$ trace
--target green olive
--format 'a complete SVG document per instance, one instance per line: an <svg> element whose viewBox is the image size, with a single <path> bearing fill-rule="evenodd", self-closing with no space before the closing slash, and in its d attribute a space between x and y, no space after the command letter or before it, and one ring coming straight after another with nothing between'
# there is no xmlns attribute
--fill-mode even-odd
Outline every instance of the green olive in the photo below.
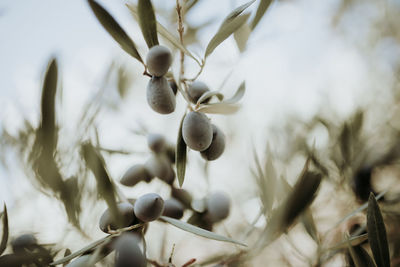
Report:
<svg viewBox="0 0 400 267"><path fill-rule="evenodd" d="M150 182L153 177L147 170L145 166L142 164L135 164L127 170L123 176L120 181L120 183L126 186L133 186L142 181Z"/></svg>
<svg viewBox="0 0 400 267"><path fill-rule="evenodd" d="M162 77L152 77L149 82L147 86L147 90L146 94L148 103L153 110L161 114L167 114L171 113L175 110L176 104L175 96L166 78Z"/></svg>
<svg viewBox="0 0 400 267"><path fill-rule="evenodd" d="M177 200L173 198L165 200L164 205L164 210L162 215L173 218L178 219L182 218L184 211L184 207L182 203Z"/></svg>
<svg viewBox="0 0 400 267"><path fill-rule="evenodd" d="M152 133L147 136L147 140L148 146L152 151L156 153L160 153L166 150L166 141L163 135L155 133Z"/></svg>
<svg viewBox="0 0 400 267"><path fill-rule="evenodd" d="M202 157L207 160L210 161L214 160L220 157L224 151L225 147L225 136L221 130L216 126L212 124L213 132L213 136L211 144L207 149L201 152L200 152Z"/></svg>
<svg viewBox="0 0 400 267"><path fill-rule="evenodd" d="M123 202L125 203L121 203L117 204L117 211L121 217L121 221L119 222L118 223L117 218L114 218L108 208L102 215L99 221L99 226L102 231L106 233L108 233L108 228L112 229L110 230L115 230L122 227L127 227L133 224L135 220L134 209L133 205L132 204Z"/></svg>
<svg viewBox="0 0 400 267"><path fill-rule="evenodd" d="M145 165L147 170L152 176L157 177L162 180L168 183L172 183L175 177L175 174L173 170L170 162L166 155L162 154L158 155L154 154L146 161Z"/></svg>
<svg viewBox="0 0 400 267"><path fill-rule="evenodd" d="M37 240L34 235L30 234L23 234L12 240L11 245L14 252L21 252L25 250L26 249L30 250L34 248L37 244Z"/></svg>
<svg viewBox="0 0 400 267"><path fill-rule="evenodd" d="M229 216L230 208L230 200L228 196L224 193L220 192L214 192L208 196L206 200L207 206L207 211L205 217L207 220L213 223L218 222L228 217Z"/></svg>
<svg viewBox="0 0 400 267"><path fill-rule="evenodd" d="M209 90L208 86L204 83L200 81L196 81L189 85L187 91L190 101L194 102L192 103L197 103L198 100L204 93L209 91ZM203 102L205 102L205 103L209 101L210 98L209 98Z"/></svg>
<svg viewBox="0 0 400 267"><path fill-rule="evenodd" d="M204 114L199 112L191 111L185 116L182 127L182 136L184 140L188 147L194 150L199 151L203 151L207 149L210 145L212 141L213 136L213 132L211 124L209 119Z"/></svg>
<svg viewBox="0 0 400 267"><path fill-rule="evenodd" d="M164 200L157 194L153 193L149 193L142 196L137 199L134 205L134 212L136 217L140 220L144 222L148 222L153 221L159 218L159 217L162 213L164 208Z"/></svg>
<svg viewBox="0 0 400 267"><path fill-rule="evenodd" d="M145 256L142 252L139 246L140 240L137 234L129 233L123 233L116 242L115 247L115 267L147 267L147 260Z"/></svg>
<svg viewBox="0 0 400 267"><path fill-rule="evenodd" d="M151 48L148 53L146 59L146 64L149 72L154 76L159 77L163 76L167 73L170 66L172 62L172 56L171 52L167 47L159 45L156 45Z"/></svg>

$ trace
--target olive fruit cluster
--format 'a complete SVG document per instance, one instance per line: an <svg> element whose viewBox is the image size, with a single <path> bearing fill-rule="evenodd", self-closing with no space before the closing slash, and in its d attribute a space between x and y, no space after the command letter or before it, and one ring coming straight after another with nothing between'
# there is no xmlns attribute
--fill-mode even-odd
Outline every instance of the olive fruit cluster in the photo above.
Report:
<svg viewBox="0 0 400 267"><path fill-rule="evenodd" d="M199 151L202 157L207 160L211 161L216 159L220 157L224 151L225 147L225 135L216 125L212 124L207 116L201 112L191 111L185 116L182 127L182 136L184 141L188 147L194 150Z"/></svg>
<svg viewBox="0 0 400 267"><path fill-rule="evenodd" d="M160 45L156 45L151 48L148 53L146 59L146 65L148 70L152 76L147 86L147 90L146 95L148 103L153 110L161 114L167 114L171 113L175 110L176 102L175 97L176 91L176 87L174 91L171 85L164 76L167 72L172 62L172 55L170 50L166 47Z"/></svg>
<svg viewBox="0 0 400 267"><path fill-rule="evenodd" d="M151 157L143 164L136 164L131 167L125 172L120 181L120 183L126 186L135 186L138 182L144 181L148 183L155 177L157 177L168 184L172 184L175 179L175 172L172 166L174 164L175 156L175 150L173 146L167 143L164 137L160 134L152 133L147 136L147 142L149 147L152 152Z"/></svg>

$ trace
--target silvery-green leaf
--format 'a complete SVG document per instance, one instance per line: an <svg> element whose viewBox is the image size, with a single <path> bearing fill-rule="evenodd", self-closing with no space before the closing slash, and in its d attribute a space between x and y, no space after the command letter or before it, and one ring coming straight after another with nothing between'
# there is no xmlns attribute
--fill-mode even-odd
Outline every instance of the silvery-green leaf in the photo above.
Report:
<svg viewBox="0 0 400 267"><path fill-rule="evenodd" d="M180 187L182 187L184 181L186 166L187 147L186 144L183 139L182 134L182 129L183 121L186 115L186 113L182 118L180 124L179 130L178 133L176 150L175 157L176 157L175 162L177 170L177 175Z"/></svg>
<svg viewBox="0 0 400 267"><path fill-rule="evenodd" d="M356 246L367 240L368 240L368 234L361 234L363 235L356 236L352 236L346 240L342 241L338 243L332 247L327 249L328 250L338 250L346 248L350 242L351 247L352 246Z"/></svg>
<svg viewBox="0 0 400 267"><path fill-rule="evenodd" d="M225 97L219 92L217 91L208 91L206 92L202 95L201 96L198 100L196 104L198 105L205 101L206 100L212 97L213 96L217 96L218 99L221 100Z"/></svg>
<svg viewBox="0 0 400 267"><path fill-rule="evenodd" d="M257 25L267 10L270 5L272 1L273 0L261 0L258 7L255 15L253 20L251 24L251 29L254 30Z"/></svg>
<svg viewBox="0 0 400 267"><path fill-rule="evenodd" d="M373 255L377 266L385 267L390 266L390 257L385 225L383 219L381 212L373 193L371 193L369 197L368 203L367 218L367 224L368 238Z"/></svg>
<svg viewBox="0 0 400 267"><path fill-rule="evenodd" d="M307 232L314 241L318 244L319 242L318 234L314 219L311 211L310 208L307 208L303 213L300 218L303 225Z"/></svg>
<svg viewBox="0 0 400 267"><path fill-rule="evenodd" d="M196 61L199 65L201 64L197 58L185 47L180 43L179 39L175 37L172 33L168 31L168 29L163 26L163 25L156 21L156 26L158 33L171 43L173 45L177 48ZM138 20L138 14L137 7L132 4L126 4L126 5L130 11L134 18Z"/></svg>
<svg viewBox="0 0 400 267"><path fill-rule="evenodd" d="M178 228L191 233L210 239L227 242L233 243L244 246L248 246L247 245L243 243L230 238L219 235L209 231L203 229L184 222L179 220L164 216L161 216L160 219L171 224L172 225Z"/></svg>
<svg viewBox="0 0 400 267"><path fill-rule="evenodd" d="M71 250L68 248L67 248L64 254L64 257L69 256L71 254ZM70 262L68 261L67 261L63 263L63 267L64 267Z"/></svg>
<svg viewBox="0 0 400 267"><path fill-rule="evenodd" d="M196 109L196 111L205 113L216 114L231 114L235 113L240 109L240 105L236 104L234 104L219 102L220 103L216 103L200 105L199 108Z"/></svg>
<svg viewBox="0 0 400 267"><path fill-rule="evenodd" d="M224 100L224 103L231 103L233 104L239 102L241 100L245 93L245 88L246 88L244 80L240 85L236 92L235 93L231 98Z"/></svg>
<svg viewBox="0 0 400 267"><path fill-rule="evenodd" d="M249 14L244 14L230 19L226 19L212 39L210 41L207 46L205 54L205 58L209 56L215 49L218 45L219 45L244 24L247 20L249 16Z"/></svg>
<svg viewBox="0 0 400 267"><path fill-rule="evenodd" d="M159 44L158 40L157 31L157 25L153 7L151 1L149 0L139 0L138 3L138 10L139 24L144 38L148 47L150 48L154 46Z"/></svg>
<svg viewBox="0 0 400 267"><path fill-rule="evenodd" d="M240 52L244 52L246 48L247 42L249 38L251 33L251 29L248 23L244 23L239 29L235 31L233 35Z"/></svg>
<svg viewBox="0 0 400 267"><path fill-rule="evenodd" d="M82 155L88 168L91 170L95 177L97 182L97 190L100 196L105 200L112 215L116 220L117 222L121 221L120 215L117 211L117 205L115 197L115 190L114 185L111 180L106 169L104 160L101 155L93 146L90 142L85 142L87 143L82 144Z"/></svg>
<svg viewBox="0 0 400 267"><path fill-rule="evenodd" d="M71 260L74 258L79 256L95 248L101 244L105 241L113 237L110 235L95 241L90 244L67 256L62 258L62 259L50 263L51 266L62 264Z"/></svg>
<svg viewBox="0 0 400 267"><path fill-rule="evenodd" d="M369 255L360 245L356 246L352 246L349 241L348 244L348 246L351 257L354 263L355 267L375 267L375 265L373 261Z"/></svg>
<svg viewBox="0 0 400 267"><path fill-rule="evenodd" d="M100 5L96 1L92 0L88 0L90 6L96 17L105 29L112 37L121 47L123 49L129 54L136 59L142 63L144 62L138 52L134 43L122 28L110 14Z"/></svg>
<svg viewBox="0 0 400 267"><path fill-rule="evenodd" d="M9 234L8 221L8 215L6 206L4 203L4 212L2 216L3 218L2 217L3 222L3 226L2 237L0 245L0 255L5 251L7 244Z"/></svg>

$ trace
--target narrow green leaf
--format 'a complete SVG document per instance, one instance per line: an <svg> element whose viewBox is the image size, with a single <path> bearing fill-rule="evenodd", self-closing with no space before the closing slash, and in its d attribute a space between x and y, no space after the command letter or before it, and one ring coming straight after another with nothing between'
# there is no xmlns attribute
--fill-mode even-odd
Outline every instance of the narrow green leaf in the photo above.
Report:
<svg viewBox="0 0 400 267"><path fill-rule="evenodd" d="M201 103L210 98L214 96L218 96L216 97L221 100L222 99L225 97L219 92L217 91L208 91L206 92L202 95L201 96L198 100L196 104L197 105L201 104Z"/></svg>
<svg viewBox="0 0 400 267"><path fill-rule="evenodd" d="M351 131L349 126L346 122L343 126L339 139L340 143L340 147L344 162L346 163L344 164L349 164L349 163L351 159L351 144L352 146L351 139Z"/></svg>
<svg viewBox="0 0 400 267"><path fill-rule="evenodd" d="M240 105L227 103L221 102L217 103L216 103L200 105L199 108L196 109L196 111L205 113L216 114L231 114L235 113L240 109Z"/></svg>
<svg viewBox="0 0 400 267"><path fill-rule="evenodd" d="M182 129L183 121L186 115L186 113L182 118L180 124L179 130L178 133L176 149L175 158L176 156L175 162L177 170L177 175L180 187L182 187L184 181L186 166L187 146L183 139L182 134Z"/></svg>
<svg viewBox="0 0 400 267"><path fill-rule="evenodd" d="M225 18L217 32L208 44L205 54L205 58L213 52L215 48L243 25L247 21L249 14L240 15L242 12L252 4L256 1L252 0L242 5L235 9Z"/></svg>
<svg viewBox="0 0 400 267"><path fill-rule="evenodd" d="M346 248L348 245L349 242L352 247L357 246L368 239L368 234L361 234L363 235L356 236L352 236L346 240L340 242L333 246L325 250L338 250Z"/></svg>
<svg viewBox="0 0 400 267"><path fill-rule="evenodd" d="M224 100L224 103L229 103L233 104L239 102L243 97L245 93L245 88L246 88L244 80L240 85L239 87L235 93L231 98Z"/></svg>
<svg viewBox="0 0 400 267"><path fill-rule="evenodd" d="M114 185L111 180L106 169L104 160L101 155L93 146L90 142L82 144L82 155L86 163L87 167L91 170L95 177L97 182L97 190L100 196L105 200L112 215L119 223L121 215L117 211L117 205L115 197L115 190Z"/></svg>
<svg viewBox="0 0 400 267"><path fill-rule="evenodd" d="M215 49L218 45L219 45L225 40L233 33L241 27L247 20L249 16L249 14L246 14L242 15L230 18L230 16L226 19L220 27L216 34L214 36L210 41L207 46L205 54L205 58L209 56Z"/></svg>
<svg viewBox="0 0 400 267"><path fill-rule="evenodd" d="M256 12L255 16L251 24L251 30L254 30L257 25L262 18L269 7L272 1L273 0L261 0Z"/></svg>
<svg viewBox="0 0 400 267"><path fill-rule="evenodd" d="M235 31L233 35L240 52L244 52L246 48L247 42L249 38L251 33L251 29L248 23L244 23L239 29Z"/></svg>
<svg viewBox="0 0 400 267"><path fill-rule="evenodd" d="M74 258L79 256L95 248L110 238L114 237L111 235L105 237L95 241L90 244L67 256L59 260L50 263L51 266L62 264L71 260Z"/></svg>
<svg viewBox="0 0 400 267"><path fill-rule="evenodd" d="M152 4L150 0L139 0L138 3L138 10L139 24L144 38L149 48L159 44L157 33L157 25L154 10Z"/></svg>
<svg viewBox="0 0 400 267"><path fill-rule="evenodd" d="M100 5L96 1L92 0L87 0L90 6L96 17L105 29L112 37L121 47L123 49L129 54L136 59L142 63L144 62L138 52L134 43L122 28L110 14Z"/></svg>
<svg viewBox="0 0 400 267"><path fill-rule="evenodd" d="M210 239L221 241L228 242L236 244L243 246L247 246L247 245L243 243L230 238L219 235L209 231L203 229L184 222L179 220L164 216L161 216L160 219L164 221L169 223L174 226L185 231Z"/></svg>
<svg viewBox="0 0 400 267"><path fill-rule="evenodd" d="M368 233L370 246L377 266L383 267L390 266L390 260L388 244L387 239L385 226L381 212L373 193L371 193L369 197L368 203L367 218L367 231Z"/></svg>
<svg viewBox="0 0 400 267"><path fill-rule="evenodd" d="M193 59L197 62L197 64L201 65L201 64L197 58L185 47L181 44L178 38L176 37L170 32L163 25L156 21L156 28L159 34L162 36L177 48ZM126 4L131 13L136 20L139 20L137 8L132 4Z"/></svg>
<svg viewBox="0 0 400 267"><path fill-rule="evenodd" d="M318 244L319 244L319 241L318 234L314 219L310 208L307 208L301 216L301 221L303 225L307 232L314 241Z"/></svg>
<svg viewBox="0 0 400 267"><path fill-rule="evenodd" d="M67 248L64 254L64 257L69 256L71 254L71 250L68 248ZM63 263L63 267L65 267L68 263L70 261L67 261Z"/></svg>
<svg viewBox="0 0 400 267"><path fill-rule="evenodd" d="M282 206L283 210L282 212L281 225L284 230L290 226L294 221L312 202L319 187L322 178L321 174L312 172L306 170L302 176L299 179L294 186L292 191Z"/></svg>
<svg viewBox="0 0 400 267"><path fill-rule="evenodd" d="M2 237L0 245L0 255L5 251L7 244L9 234L8 219L8 215L6 206L4 203L3 225Z"/></svg>
<svg viewBox="0 0 400 267"><path fill-rule="evenodd" d="M354 246L353 246L349 243L348 242L349 251L355 266L358 267L375 267L375 265L372 259L368 253L360 245Z"/></svg>

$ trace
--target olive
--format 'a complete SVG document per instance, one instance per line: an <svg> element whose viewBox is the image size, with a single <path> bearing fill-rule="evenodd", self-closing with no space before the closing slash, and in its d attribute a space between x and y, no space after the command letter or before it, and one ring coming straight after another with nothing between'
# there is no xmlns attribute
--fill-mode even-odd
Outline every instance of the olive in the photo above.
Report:
<svg viewBox="0 0 400 267"><path fill-rule="evenodd" d="M36 244L37 246L37 240L34 235L30 234L23 234L14 239L11 243L12 248L14 252L20 252L26 250L24 249L28 249L30 250L35 247Z"/></svg>
<svg viewBox="0 0 400 267"><path fill-rule="evenodd" d="M173 218L178 219L182 218L184 211L184 207L181 202L173 198L165 200L164 205L164 210L162 215Z"/></svg>
<svg viewBox="0 0 400 267"><path fill-rule="evenodd" d="M214 223L214 222L218 222L228 217L229 216L230 206L230 200L228 196L224 193L220 192L214 192L208 196L206 201L207 203L207 211L205 216L207 220Z"/></svg>
<svg viewBox="0 0 400 267"><path fill-rule="evenodd" d="M147 170L145 166L142 164L135 164L127 170L120 180L120 183L126 186L133 186L142 181L150 182L153 177Z"/></svg>
<svg viewBox="0 0 400 267"><path fill-rule="evenodd" d="M166 74L172 62L172 56L171 52L167 47L159 45L156 45L151 48L148 53L146 59L146 63L148 70L153 76L160 77Z"/></svg>
<svg viewBox="0 0 400 267"><path fill-rule="evenodd" d="M224 151L225 147L225 136L221 130L217 127L214 125L212 125L213 132L213 136L211 144L207 149L201 152L200 152L202 157L207 160L211 161L216 159L220 157Z"/></svg>
<svg viewBox="0 0 400 267"><path fill-rule="evenodd" d="M188 96L190 101L194 102L192 103L197 103L198 100L204 93L209 91L209 90L208 86L204 83L200 81L196 81L189 85L189 86L187 90ZM203 102L208 102L210 98L209 98Z"/></svg>
<svg viewBox="0 0 400 267"><path fill-rule="evenodd" d="M68 267L87 267L90 260L92 256L92 254L88 254L81 256L74 260L65 266Z"/></svg>
<svg viewBox="0 0 400 267"><path fill-rule="evenodd" d="M140 241L139 237L135 234L131 233L123 233L116 242L115 246L116 250L115 255L115 267L146 267L147 263L146 257L143 254L139 246Z"/></svg>
<svg viewBox="0 0 400 267"><path fill-rule="evenodd" d="M192 197L189 192L184 189L172 187L171 192L171 196L181 202L185 207L190 208L191 208L192 198Z"/></svg>
<svg viewBox="0 0 400 267"><path fill-rule="evenodd" d="M147 140L148 146L153 152L158 153L165 151L166 147L166 141L164 137L160 134L152 133L147 136Z"/></svg>
<svg viewBox="0 0 400 267"><path fill-rule="evenodd" d="M121 203L117 204L117 211L121 218L121 220L119 223L117 220L118 219L113 217L111 211L108 209L103 213L101 217L99 222L99 226L102 231L106 233L108 233L108 228L112 229L110 230L115 230L122 227L127 227L133 224L135 219L134 210L134 206L129 203L123 202L125 203Z"/></svg>
<svg viewBox="0 0 400 267"><path fill-rule="evenodd" d="M161 114L167 114L171 113L175 110L176 102L174 93L167 81L165 77L152 77L149 82L147 86L147 91L146 93L147 97L147 101L151 108L155 111Z"/></svg>
<svg viewBox="0 0 400 267"><path fill-rule="evenodd" d="M164 155L153 155L146 161L145 165L148 172L153 176L157 177L166 182L169 183L173 182L174 178L175 178L175 174L171 166L171 164L167 157Z"/></svg>
<svg viewBox="0 0 400 267"><path fill-rule="evenodd" d="M187 146L194 150L198 151L202 151L207 149L210 145L212 141L213 136L213 132L211 124L207 116L199 112L191 111L185 116L182 127L182 136Z"/></svg>
<svg viewBox="0 0 400 267"><path fill-rule="evenodd" d="M144 222L147 222L152 221L158 219L161 214L162 214L164 207L164 200L157 194L153 193L149 193L142 196L137 199L134 205L134 212L137 218Z"/></svg>
<svg viewBox="0 0 400 267"><path fill-rule="evenodd" d="M169 80L169 84L174 93L175 96L177 93L178 87L175 81L176 80Z"/></svg>

